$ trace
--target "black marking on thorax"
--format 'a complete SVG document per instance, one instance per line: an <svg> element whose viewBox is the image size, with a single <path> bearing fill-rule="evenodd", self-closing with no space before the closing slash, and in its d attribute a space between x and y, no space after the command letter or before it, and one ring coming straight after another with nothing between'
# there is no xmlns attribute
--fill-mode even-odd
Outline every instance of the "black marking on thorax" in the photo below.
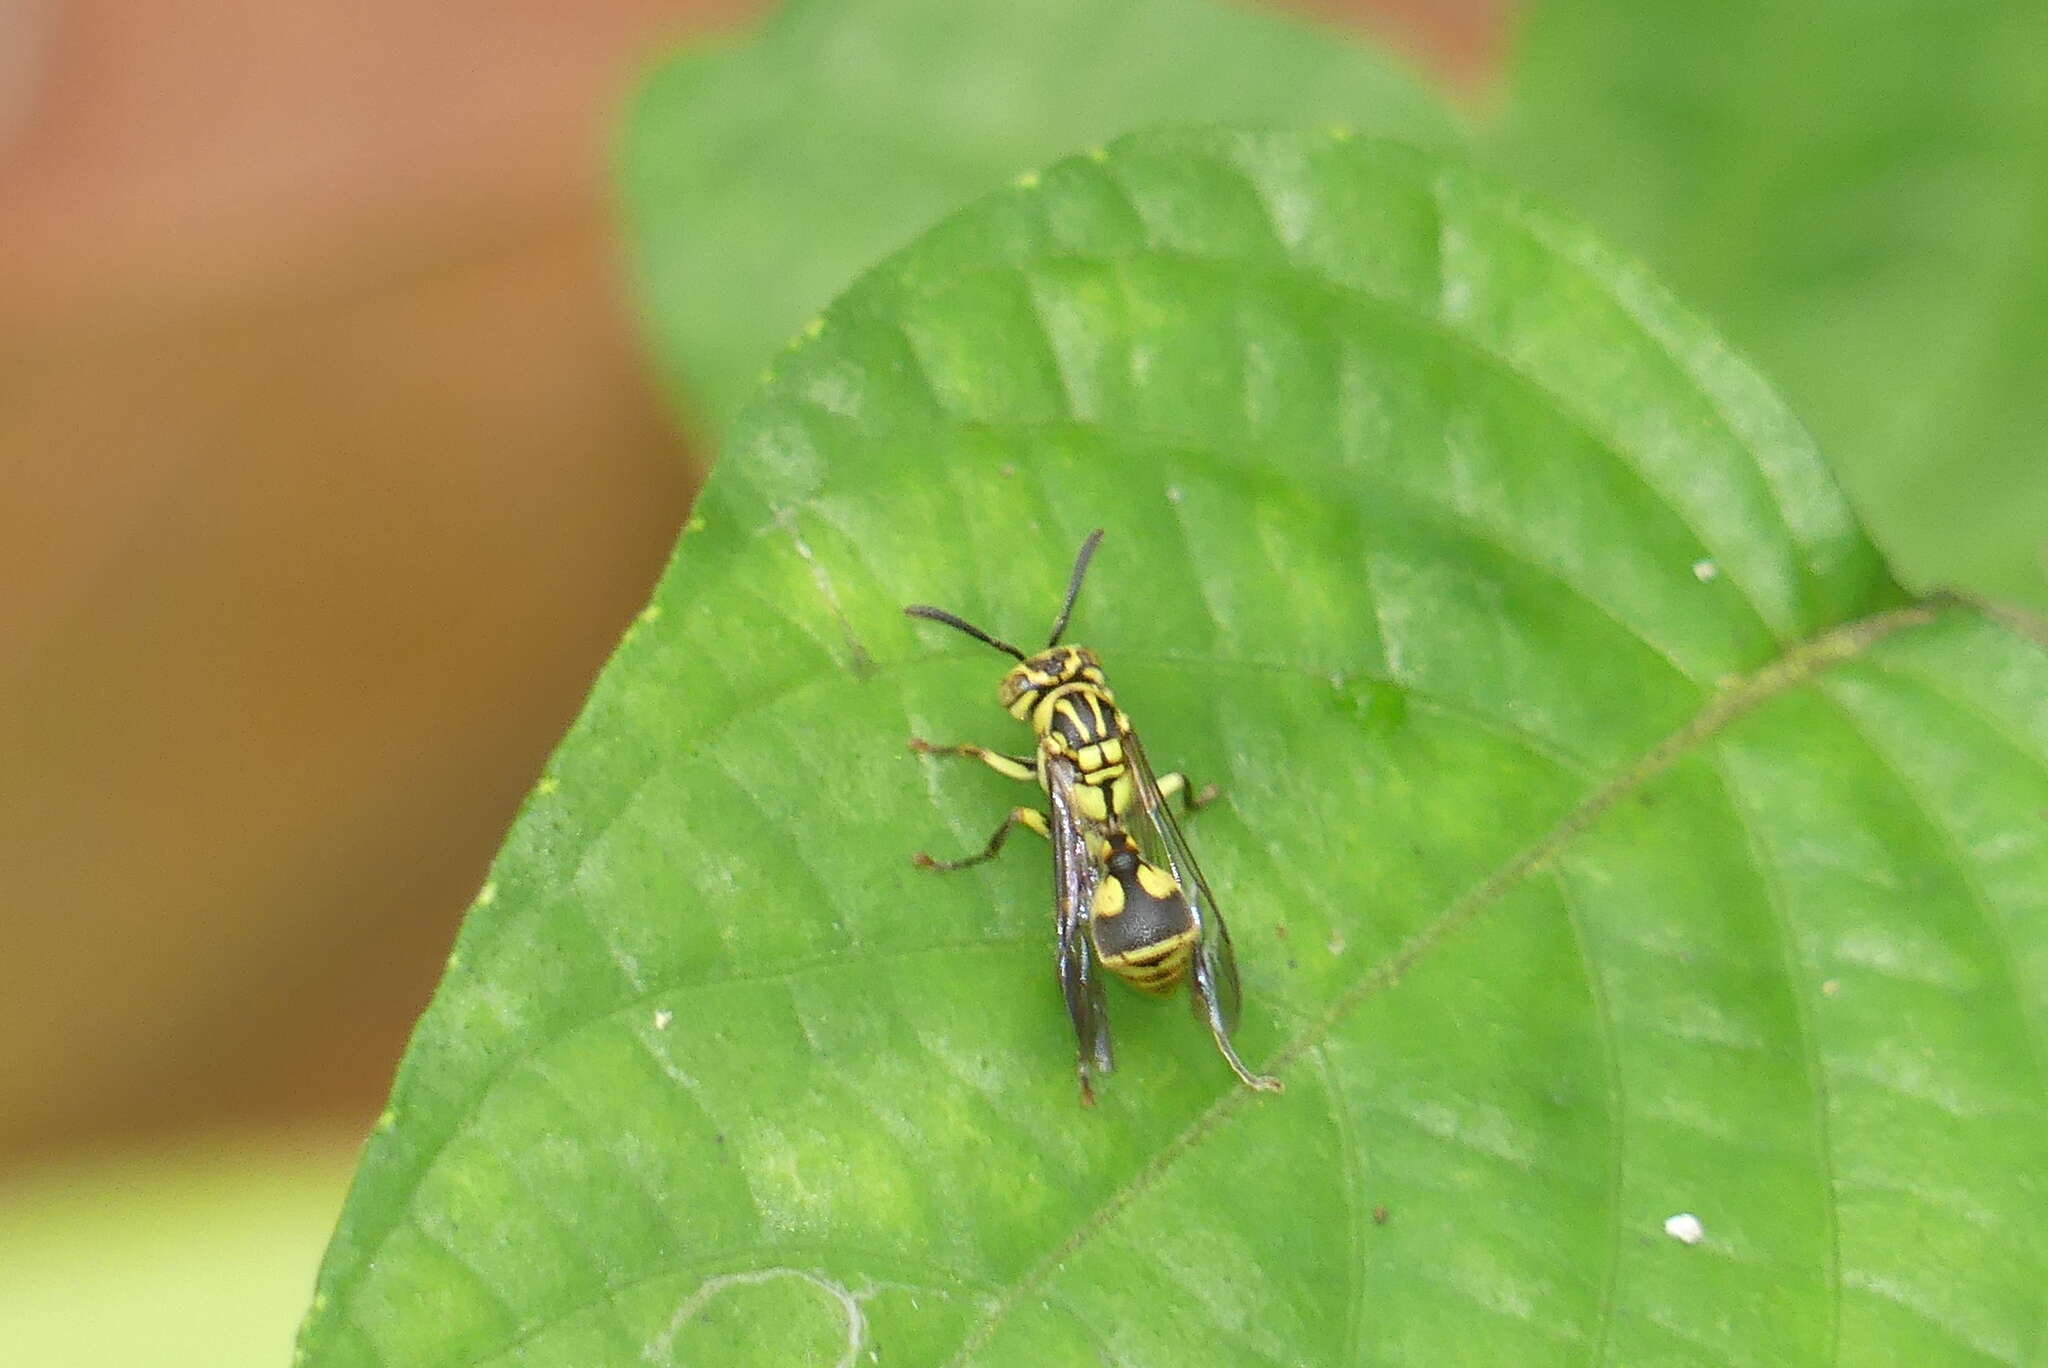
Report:
<svg viewBox="0 0 2048 1368"><path fill-rule="evenodd" d="M1055 691L1050 699L1052 709L1050 729L1057 732L1071 751L1120 736L1114 706L1108 703L1096 687L1086 684L1072 684Z"/></svg>

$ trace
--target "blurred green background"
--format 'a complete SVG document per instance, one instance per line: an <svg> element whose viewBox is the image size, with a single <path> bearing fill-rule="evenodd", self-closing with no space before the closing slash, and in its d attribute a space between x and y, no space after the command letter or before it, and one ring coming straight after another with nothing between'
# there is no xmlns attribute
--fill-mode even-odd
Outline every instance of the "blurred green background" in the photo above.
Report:
<svg viewBox="0 0 2048 1368"><path fill-rule="evenodd" d="M0 1166L0 1350L11 1363L281 1363L355 1155L457 922L517 803L667 554L719 425L772 345L856 270L948 206L1087 136L1044 112L1056 86L916 79L994 50L967 4L920 28L911 3L806 4L750 49L751 0L602 0L571 10L519 0L478 16L378 1L255 12L217 0L78 0L10 10L0 42L0 524ZM2048 12L2018 3L1686 7L1324 0L1285 7L1304 26L1282 46L1369 43L1395 66L1329 59L1326 96L1400 107L1419 137L1459 138L1645 257L1785 390L1908 582L1947 581L2040 604L2048 493L2038 368L2048 316ZM668 70L649 95L715 99L693 192L727 211L679 223L703 248L696 278L643 283L703 300L700 330L663 350L695 361L652 376L632 317L609 179L610 137L636 75L677 44L706 54ZM804 140L859 110L898 129L901 177L837 187ZM1113 114L1133 126L1186 114L1185 55L1167 44ZM1101 11L1159 21L1156 0ZM677 433L663 391L699 418Z"/></svg>

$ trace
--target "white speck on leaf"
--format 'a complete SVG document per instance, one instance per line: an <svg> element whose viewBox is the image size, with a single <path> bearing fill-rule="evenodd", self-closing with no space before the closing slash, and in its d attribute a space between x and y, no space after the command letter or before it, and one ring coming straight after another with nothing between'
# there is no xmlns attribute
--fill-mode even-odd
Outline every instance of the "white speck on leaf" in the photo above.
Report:
<svg viewBox="0 0 2048 1368"><path fill-rule="evenodd" d="M1825 997L1834 997L1840 992L1840 982L1835 979L1829 979L1822 982L1819 989Z"/></svg>
<svg viewBox="0 0 2048 1368"><path fill-rule="evenodd" d="M1687 1245L1696 1245L1704 1239L1704 1227L1699 1218L1691 1213L1678 1213L1667 1218L1663 1224L1663 1229L1667 1235Z"/></svg>
<svg viewBox="0 0 2048 1368"><path fill-rule="evenodd" d="M653 1013L653 1024L656 1030L667 1030L673 1020L673 1012L666 1009L659 1009Z"/></svg>
<svg viewBox="0 0 2048 1368"><path fill-rule="evenodd" d="M1717 578L1719 573L1717 564L1712 559L1702 559L1693 563L1691 569L1695 578L1702 583L1709 582Z"/></svg>

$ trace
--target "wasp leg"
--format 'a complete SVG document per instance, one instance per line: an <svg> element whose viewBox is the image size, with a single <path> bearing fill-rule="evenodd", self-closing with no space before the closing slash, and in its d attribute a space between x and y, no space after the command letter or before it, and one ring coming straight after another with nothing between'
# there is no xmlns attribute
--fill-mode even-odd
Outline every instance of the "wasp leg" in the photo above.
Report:
<svg viewBox="0 0 2048 1368"><path fill-rule="evenodd" d="M998 855L1013 828L1021 824L1045 838L1049 835L1047 819L1044 814L1028 807L1017 807L1012 810L995 830L984 849L976 854L956 860L946 861L937 860L925 852L919 852L912 857L913 863L922 868L946 872L967 868L992 859Z"/></svg>
<svg viewBox="0 0 2048 1368"><path fill-rule="evenodd" d="M974 744L941 745L913 736L908 743L911 750L920 754L957 756L979 760L1006 777L1022 781L1036 781L1038 774L1035 755L1019 756L1002 754Z"/></svg>
<svg viewBox="0 0 2048 1368"><path fill-rule="evenodd" d="M1237 1055L1227 1036L1216 1036L1217 1042L1225 1060L1241 1082L1247 1087L1257 1091L1277 1093L1285 1090L1284 1082L1276 1076L1253 1074Z"/></svg>
<svg viewBox="0 0 2048 1368"><path fill-rule="evenodd" d="M1214 784L1205 785L1199 790L1191 790L1189 780L1184 772L1174 771L1158 777L1157 785L1161 800L1171 799L1177 792L1182 796L1184 812L1192 813L1213 802L1219 795L1219 788Z"/></svg>
<svg viewBox="0 0 2048 1368"><path fill-rule="evenodd" d="M1284 1092L1284 1083L1277 1077L1252 1073L1238 1055L1230 1038L1230 1030L1225 1011L1217 996L1213 966L1207 966L1198 953L1196 964L1190 978L1190 985L1197 1016L1207 1022L1217 1047L1231 1069L1244 1085L1257 1091Z"/></svg>

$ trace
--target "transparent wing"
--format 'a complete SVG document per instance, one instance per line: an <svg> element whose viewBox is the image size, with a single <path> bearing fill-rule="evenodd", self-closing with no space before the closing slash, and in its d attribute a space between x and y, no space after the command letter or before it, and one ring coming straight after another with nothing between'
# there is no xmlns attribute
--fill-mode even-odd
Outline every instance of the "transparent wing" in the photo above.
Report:
<svg viewBox="0 0 2048 1368"><path fill-rule="evenodd" d="M1154 771L1134 730L1125 732L1124 751L1132 770L1137 801L1130 827L1147 861L1165 866L1179 884L1201 933L1191 968L1193 1005L1198 1016L1205 1017L1220 1043L1226 1042L1238 1023L1242 995L1234 953L1226 925L1210 889L1161 791Z"/></svg>
<svg viewBox="0 0 2048 1368"><path fill-rule="evenodd" d="M1059 756L1043 757L1050 804L1050 839L1053 851L1058 974L1065 1002L1076 1034L1079 1066L1084 1096L1088 1096L1088 1070L1106 1073L1113 1069L1113 1053L1101 970L1095 963L1088 930L1088 919L1100 871L1088 848L1085 828L1072 803L1076 774L1071 762Z"/></svg>

